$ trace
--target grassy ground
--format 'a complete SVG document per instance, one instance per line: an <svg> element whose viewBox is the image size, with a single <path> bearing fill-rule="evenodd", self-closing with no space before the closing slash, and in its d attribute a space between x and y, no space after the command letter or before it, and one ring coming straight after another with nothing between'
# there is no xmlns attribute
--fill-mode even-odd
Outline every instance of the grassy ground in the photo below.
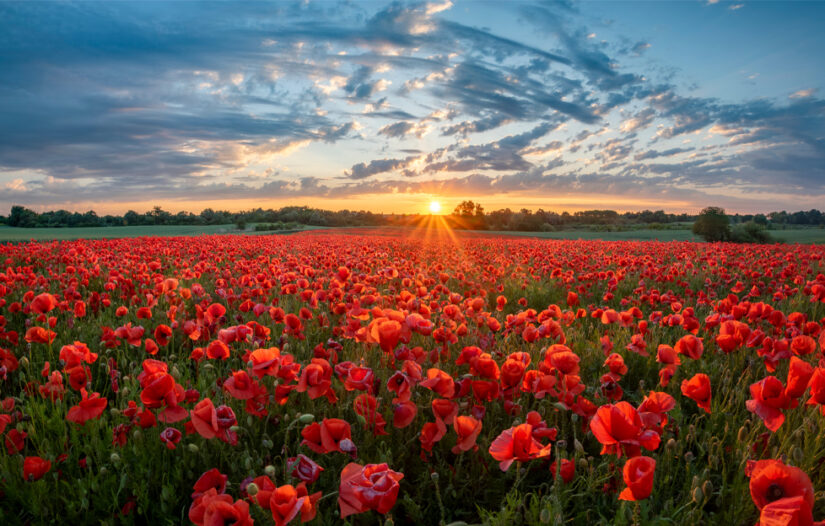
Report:
<svg viewBox="0 0 825 526"><path fill-rule="evenodd" d="M0 242L16 242L32 240L40 241L53 240L94 239L108 239L153 236L192 236L206 234L217 234L242 233L233 225L229 223L224 225L161 225L139 226L109 227L50 228L19 228L4 226L0 226ZM271 231L255 232L251 229L255 227L250 225L249 230L243 231L244 234L257 235L279 233L286 233L281 231ZM303 227L307 229L313 229L317 227Z"/></svg>
<svg viewBox="0 0 825 526"><path fill-rule="evenodd" d="M17 228L0 226L0 242L16 242L32 240L109 239L148 236L191 236L205 234L217 234L240 233L233 224L225 225L174 225L72 228ZM667 230L640 229L631 231L613 232L602 232L582 230L570 230L550 232L483 231L483 234L531 237L546 239L569 239L617 241L626 240L697 241L701 240L688 229ZM788 243L802 243L821 244L825 243L825 229L815 228L797 228L799 229L773 230L769 232L777 240ZM252 235L263 235L277 233L290 233L294 231L273 231L253 232L254 225L242 233ZM405 227L382 227L392 232L396 232ZM318 229L322 227L304 226L305 230ZM375 230L375 226L368 229Z"/></svg>

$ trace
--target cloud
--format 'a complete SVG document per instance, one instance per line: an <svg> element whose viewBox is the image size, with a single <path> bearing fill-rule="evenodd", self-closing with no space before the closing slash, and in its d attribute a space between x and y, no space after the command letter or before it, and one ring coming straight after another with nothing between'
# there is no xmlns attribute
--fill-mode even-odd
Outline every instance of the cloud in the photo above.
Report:
<svg viewBox="0 0 825 526"><path fill-rule="evenodd" d="M0 2L0 68L0 213L14 202L39 204L150 199L182 201L253 199L257 196L322 198L385 192L486 192L532 196L592 192L655 196L700 200L729 187L756 197L778 187L806 198L825 193L825 103L815 88L785 90L782 100L767 98L722 100L676 84L651 57L635 58L662 41L639 35L627 39L570 3L520 2L512 9L484 3L471 15L446 3L277 3L272 5L211 3L193 8L190 4L71 3L45 4Z"/></svg>

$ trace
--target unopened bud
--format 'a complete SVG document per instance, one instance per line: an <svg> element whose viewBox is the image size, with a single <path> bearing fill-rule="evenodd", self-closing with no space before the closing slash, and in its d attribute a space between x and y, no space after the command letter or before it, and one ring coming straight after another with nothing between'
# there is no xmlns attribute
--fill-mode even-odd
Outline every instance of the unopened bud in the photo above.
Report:
<svg viewBox="0 0 825 526"><path fill-rule="evenodd" d="M693 490L692 495L692 499L694 503L700 503L704 500L704 496L702 488L698 487L697 487Z"/></svg>
<svg viewBox="0 0 825 526"><path fill-rule="evenodd" d="M435 482L438 482L439 478L439 476L438 472L434 472L430 474L431 479Z"/></svg>
<svg viewBox="0 0 825 526"><path fill-rule="evenodd" d="M188 447L189 451L193 453L197 453L199 450L198 446L195 444L189 444Z"/></svg>
<svg viewBox="0 0 825 526"><path fill-rule="evenodd" d="M695 457L693 453L690 451L689 451L684 454L685 461L689 463L692 462Z"/></svg>
<svg viewBox="0 0 825 526"><path fill-rule="evenodd" d="M674 438L670 438L667 442L665 446L666 450L671 453L675 452L677 447L677 443L675 439Z"/></svg>
<svg viewBox="0 0 825 526"><path fill-rule="evenodd" d="M701 488L702 488L702 492L705 496L709 497L713 494L713 490L714 490L712 482L710 480L706 480L703 484Z"/></svg>
<svg viewBox="0 0 825 526"><path fill-rule="evenodd" d="M264 469L265 474L270 477L274 477L274 476L276 472L276 468L272 465L267 465Z"/></svg>
<svg viewBox="0 0 825 526"><path fill-rule="evenodd" d="M116 453L112 453L110 456L110 461L113 463L119 463L120 461L120 456Z"/></svg>
<svg viewBox="0 0 825 526"><path fill-rule="evenodd" d="M737 440L741 443L742 443L746 442L748 431L745 426L741 426L739 429L737 436Z"/></svg>
<svg viewBox="0 0 825 526"><path fill-rule="evenodd" d="M551 512L549 508L543 508L540 513L540 522L543 524L549 524L551 520Z"/></svg>
<svg viewBox="0 0 825 526"><path fill-rule="evenodd" d="M303 414L298 418L299 423L303 424L307 424L311 423L315 420L315 416L312 414Z"/></svg>
<svg viewBox="0 0 825 526"><path fill-rule="evenodd" d="M259 489L257 485L253 482L249 484L248 484L246 488L247 494L251 496L255 496L259 491Z"/></svg>
<svg viewBox="0 0 825 526"><path fill-rule="evenodd" d="M584 453L584 449L582 444L581 443L578 439L574 439L574 449L579 453Z"/></svg>

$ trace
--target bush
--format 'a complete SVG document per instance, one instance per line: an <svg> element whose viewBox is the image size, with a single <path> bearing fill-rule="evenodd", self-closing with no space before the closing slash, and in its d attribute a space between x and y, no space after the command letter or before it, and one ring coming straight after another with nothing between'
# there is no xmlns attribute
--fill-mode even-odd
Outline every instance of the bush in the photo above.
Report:
<svg viewBox="0 0 825 526"><path fill-rule="evenodd" d="M753 221L748 221L734 227L730 234L730 241L738 243L770 243L775 242L771 235L764 226Z"/></svg>

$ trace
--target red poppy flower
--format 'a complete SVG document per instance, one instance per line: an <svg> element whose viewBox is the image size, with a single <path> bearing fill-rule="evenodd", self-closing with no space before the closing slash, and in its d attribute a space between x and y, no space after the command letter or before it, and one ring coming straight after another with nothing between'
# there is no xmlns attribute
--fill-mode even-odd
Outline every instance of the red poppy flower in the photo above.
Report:
<svg viewBox="0 0 825 526"><path fill-rule="evenodd" d="M33 299L30 305L31 310L39 314L44 314L49 312L59 305L59 301L55 296L49 293L41 293Z"/></svg>
<svg viewBox="0 0 825 526"><path fill-rule="evenodd" d="M797 404L796 399L800 398L804 393L814 372L813 366L795 356L790 358L790 364L785 389L785 393L789 400L793 400L793 405Z"/></svg>
<svg viewBox="0 0 825 526"><path fill-rule="evenodd" d="M782 461L768 459L755 462L750 468L750 492L754 503L763 514L764 518L777 518L783 516L797 519L797 522L771 522L765 521L764 524L812 524L812 510L814 502L814 490L808 475L799 468L785 465Z"/></svg>
<svg viewBox="0 0 825 526"><path fill-rule="evenodd" d="M320 358L313 358L310 364L303 368L296 390L298 392L306 392L311 400L313 400L325 395L331 403L334 403L337 399L331 387L332 384L331 379L333 373L333 369L327 360Z"/></svg>
<svg viewBox="0 0 825 526"><path fill-rule="evenodd" d="M319 477L324 468L317 464L312 459L300 453L297 457L292 457L288 459L288 465L292 467L291 475L306 483L310 484L316 481Z"/></svg>
<svg viewBox="0 0 825 526"><path fill-rule="evenodd" d="M455 393L455 383L453 377L440 369L434 368L430 368L427 372L427 380L422 381L419 385L432 390L445 398L452 398Z"/></svg>
<svg viewBox="0 0 825 526"><path fill-rule="evenodd" d="M608 404L599 407L590 422L590 428L596 438L603 446L601 454L615 454L620 457L624 454L630 457L640 456L641 446L651 451L658 448L661 438L659 434L651 430L644 430L642 420L636 409L627 402L621 401L614 405Z"/></svg>
<svg viewBox="0 0 825 526"><path fill-rule="evenodd" d="M652 491L653 482L656 462L653 458L642 456L639 456L628 459L623 468L623 479L627 487L621 493L619 497L620 500L636 501L645 499L649 497Z"/></svg>
<svg viewBox="0 0 825 526"><path fill-rule="evenodd" d="M400 489L399 481L405 476L401 473L391 470L386 463L362 466L351 462L342 470L338 501L340 509L340 519L345 518L350 515L372 510L385 515L394 506Z"/></svg>
<svg viewBox="0 0 825 526"><path fill-rule="evenodd" d="M277 376L280 365L280 350L276 347L266 348L257 349L251 353L249 358L253 365L252 368L253 373L259 378L266 376Z"/></svg>
<svg viewBox="0 0 825 526"><path fill-rule="evenodd" d="M190 411L191 421L195 430L204 438L209 439L214 438L220 430L218 423L218 419L217 412L210 398L204 398Z"/></svg>
<svg viewBox="0 0 825 526"><path fill-rule="evenodd" d="M411 424L417 415L418 409L414 403L410 401L404 401L406 402L395 403L393 406L393 426L398 429L401 429Z"/></svg>
<svg viewBox="0 0 825 526"><path fill-rule="evenodd" d="M255 396L257 384L252 378L250 378L246 371L241 370L239 371L233 371L231 375L223 384L223 388L228 391L231 396L239 400L247 400Z"/></svg>
<svg viewBox="0 0 825 526"><path fill-rule="evenodd" d="M458 436L456 444L451 451L455 454L472 449L477 448L476 444L476 440L482 428L482 422L472 417L464 416L457 416L454 421L453 426Z"/></svg>
<svg viewBox="0 0 825 526"><path fill-rule="evenodd" d="M96 392L89 395L84 387L81 391L82 399L79 404L70 408L67 414L66 419L71 422L77 423L83 425L89 420L99 418L102 414L107 405L108 401L104 398L100 398L100 394Z"/></svg>
<svg viewBox="0 0 825 526"><path fill-rule="evenodd" d="M560 473L562 481L565 483L571 482L575 476L575 463L573 460L563 459L561 461L560 468L557 468L557 461L555 459L550 465L550 472L553 478L555 479L557 475L557 469Z"/></svg>
<svg viewBox="0 0 825 526"><path fill-rule="evenodd" d="M182 437L182 433L177 429L171 427L167 427L160 433L160 437L161 441L165 444L168 449L172 450L176 449L176 446L180 441Z"/></svg>
<svg viewBox="0 0 825 526"><path fill-rule="evenodd" d="M692 359L696 360L700 359L703 353L703 344L701 339L689 333L678 340L674 347L675 352L689 357ZM678 361L676 363L678 366Z"/></svg>
<svg viewBox="0 0 825 526"><path fill-rule="evenodd" d="M299 497L295 488L291 485L284 485L277 488L270 493L269 508L276 526L284 526L299 514L307 497Z"/></svg>
<svg viewBox="0 0 825 526"><path fill-rule="evenodd" d="M233 502L231 496L224 494L218 494L213 488L193 501L188 514L189 519L197 526L209 526L227 524L232 524L236 526L253 526L253 521L249 514L249 507L247 502L240 500Z"/></svg>
<svg viewBox="0 0 825 526"><path fill-rule="evenodd" d="M533 459L550 456L551 444L544 446L533 437L533 425L526 423L505 430L490 444L489 452L492 457L500 462L500 469L506 472L514 461L524 462Z"/></svg>
<svg viewBox="0 0 825 526"><path fill-rule="evenodd" d="M40 343L49 344L53 342L56 336L56 333L39 326L33 326L28 329L25 336L25 340L30 343Z"/></svg>
<svg viewBox="0 0 825 526"><path fill-rule="evenodd" d="M746 406L749 411L759 416L769 430L776 431L786 419L782 411L790 406L790 401L786 395L786 390L781 381L773 376L768 376L762 380L750 385L750 389L751 399L746 401Z"/></svg>
<svg viewBox="0 0 825 526"><path fill-rule="evenodd" d="M712 396L710 380L706 374L698 373L690 379L682 381L681 390L684 395L694 400L700 408L704 409L707 413L711 413L710 405Z"/></svg>
<svg viewBox="0 0 825 526"><path fill-rule="evenodd" d="M23 470L23 477L24 481L36 481L43 477L51 468L51 462L40 457L35 456L24 457Z"/></svg>
<svg viewBox="0 0 825 526"><path fill-rule="evenodd" d="M205 493L211 488L216 490L220 494L224 493L226 485L229 476L221 474L217 468L212 468L202 474L193 486L193 492L190 498L195 499Z"/></svg>

